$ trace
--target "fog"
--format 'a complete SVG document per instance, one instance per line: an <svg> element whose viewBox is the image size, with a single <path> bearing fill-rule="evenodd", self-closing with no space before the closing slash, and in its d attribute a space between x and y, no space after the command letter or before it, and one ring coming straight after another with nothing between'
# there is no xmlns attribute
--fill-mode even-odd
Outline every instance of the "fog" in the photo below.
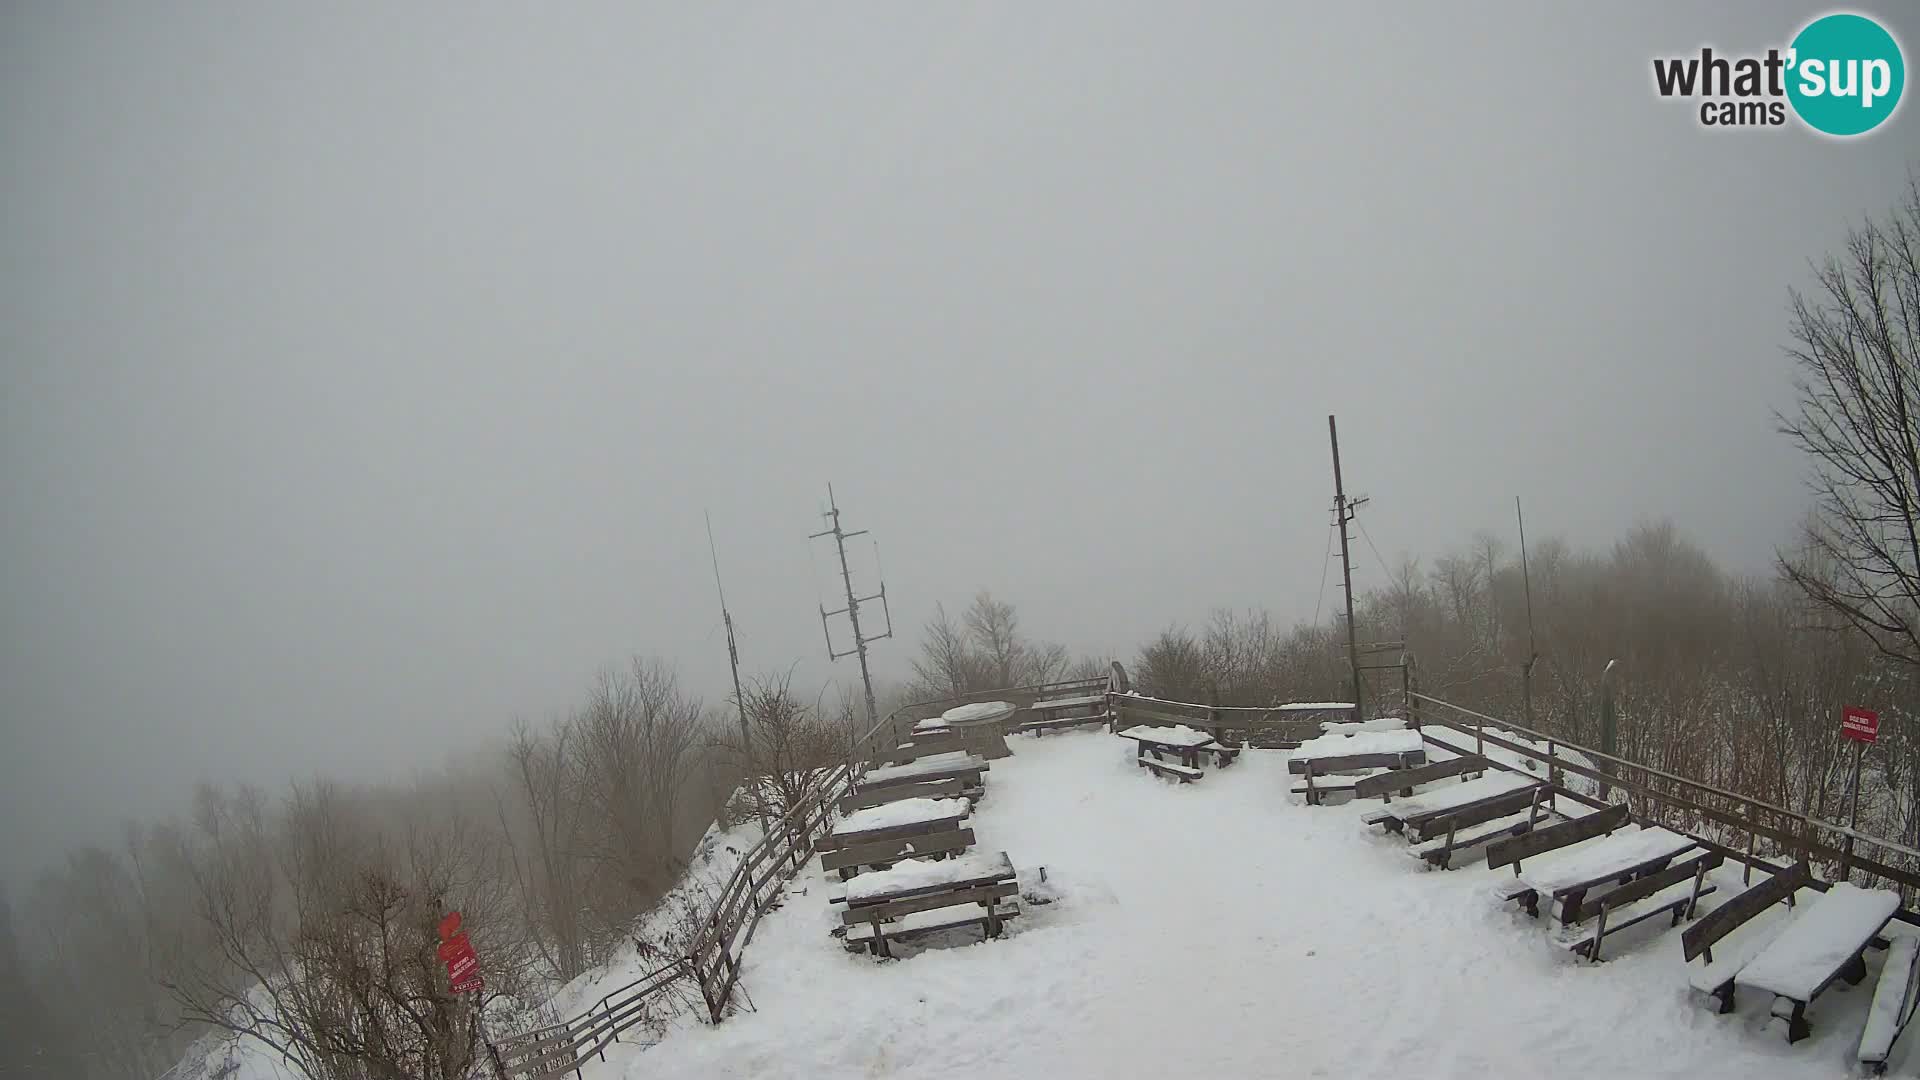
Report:
<svg viewBox="0 0 1920 1080"><path fill-rule="evenodd" d="M832 481L850 527L873 530L899 636L875 647L879 674L902 676L920 624L984 587L1019 606L1025 630L1086 655L1129 655L1156 629L1230 605L1306 619L1321 605L1331 483L1325 416L1339 414L1349 489L1371 496L1361 522L1387 560L1511 524L1513 497L1526 499L1529 534L1603 544L1638 519L1667 517L1728 567L1764 571L1805 510L1804 463L1773 427L1787 403L1787 293L1857 220L1892 203L1916 146L1911 109L1874 137L1845 144L1790 130L1709 132L1649 85L1654 54L1778 45L1807 17L1803 6L1281 10L1277 5L573 5L563 10L184 4L8 6L0 18L0 726L0 868L18 876L75 842L111 840L118 819L176 811L194 780L397 776L498 737L512 717L565 709L597 667L637 653L667 658L712 702L729 688L702 513L710 511L745 665L846 685L858 672L826 661L816 603L838 607L819 515ZM851 547L860 588L877 580L874 548ZM1356 585L1383 576L1363 547Z"/></svg>

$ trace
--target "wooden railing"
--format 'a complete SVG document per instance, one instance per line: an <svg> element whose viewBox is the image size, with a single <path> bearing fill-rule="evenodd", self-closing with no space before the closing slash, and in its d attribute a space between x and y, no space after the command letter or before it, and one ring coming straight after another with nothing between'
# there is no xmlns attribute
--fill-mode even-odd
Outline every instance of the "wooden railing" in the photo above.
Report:
<svg viewBox="0 0 1920 1080"><path fill-rule="evenodd" d="M1140 695L1110 693L1108 706L1114 731L1138 724L1152 725L1187 724L1215 730L1229 742L1271 749L1288 749L1320 734L1320 725L1328 719L1351 719L1352 708L1302 709L1284 706L1260 707L1202 705Z"/></svg>
<svg viewBox="0 0 1920 1080"><path fill-rule="evenodd" d="M597 1003L565 1021L519 1034L501 1042L502 1063L518 1080L548 1080L571 1073L581 1078L583 1065L594 1058L604 1061L606 1050L631 1029L656 1016L661 997L692 984L697 989L711 1023L721 1021L739 979L739 959L761 917L778 902L782 886L802 868L827 827L837 800L850 788L854 770L844 764L825 771L810 785L806 794L769 828L768 834L746 852L728 878L686 954L604 995Z"/></svg>
<svg viewBox="0 0 1920 1080"><path fill-rule="evenodd" d="M1047 698L1103 693L1109 687L1109 676L1104 674L1096 677L1054 681L1045 683L999 688L912 703L895 709L865 733L853 739L848 750L851 762L872 761L880 754L889 753L907 740L915 722L959 705L982 701L1005 700L1015 705L1017 709L1028 709L1037 701Z"/></svg>
<svg viewBox="0 0 1920 1080"><path fill-rule="evenodd" d="M1616 792L1632 799L1636 817L1688 834L1746 866L1748 881L1754 868L1774 872L1787 868L1777 860L1804 863L1827 878L1814 877L1809 884L1822 892L1834 881L1846 881L1862 874L1864 884L1893 888L1901 895L1900 920L1920 925L1912 904L1920 895L1920 849L1636 762L1413 691L1409 696L1424 727L1443 727L1472 738L1476 745L1496 747L1542 761L1550 779L1572 774L1594 780L1607 797ZM1490 727L1537 742L1537 746L1521 745L1486 729ZM1451 739L1442 745L1461 748Z"/></svg>

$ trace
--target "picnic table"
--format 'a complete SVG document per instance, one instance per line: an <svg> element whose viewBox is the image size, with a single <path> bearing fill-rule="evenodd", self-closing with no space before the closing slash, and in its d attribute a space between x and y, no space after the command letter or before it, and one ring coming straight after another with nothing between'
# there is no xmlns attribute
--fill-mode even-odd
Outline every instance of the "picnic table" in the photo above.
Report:
<svg viewBox="0 0 1920 1080"><path fill-rule="evenodd" d="M842 923L847 927L846 942L851 947L864 947L881 956L891 956L888 940L979 923L988 938L997 937L1005 920L1019 915L1017 904L1002 901L1018 892L1015 870L1005 852L974 852L940 862L906 859L885 870L870 871L848 881ZM983 910L956 918L947 909L976 905Z"/></svg>
<svg viewBox="0 0 1920 1080"><path fill-rule="evenodd" d="M1213 753L1222 767L1232 762L1239 751L1218 745L1210 732L1181 724L1167 726L1135 726L1118 733L1120 737L1136 741L1136 764L1187 783L1204 775L1199 768L1199 756L1203 753ZM1179 759L1179 765L1164 762L1162 754L1175 754Z"/></svg>
<svg viewBox="0 0 1920 1080"><path fill-rule="evenodd" d="M868 770L859 781L860 788L879 788L907 784L922 784L947 779L958 778L971 787L981 787L981 774L991 766L984 759L964 751L949 751L944 753L919 758L903 764Z"/></svg>
<svg viewBox="0 0 1920 1080"><path fill-rule="evenodd" d="M1788 1040L1795 1043L1811 1033L1804 1011L1815 997L1841 978L1856 985L1867 975L1863 955L1899 908L1899 895L1889 890L1868 890L1843 882L1833 884L1826 893L1806 905L1787 927L1732 977L1736 986L1776 994L1773 1015L1788 1019Z"/></svg>
<svg viewBox="0 0 1920 1080"><path fill-rule="evenodd" d="M1503 894L1504 899L1519 899L1531 915L1538 916L1539 899L1544 896L1560 904L1562 924L1578 922L1586 892L1613 881L1624 883L1649 872L1662 869L1677 856L1696 848L1693 838L1656 826L1624 829L1530 860Z"/></svg>
<svg viewBox="0 0 1920 1080"><path fill-rule="evenodd" d="M964 798L914 798L861 809L846 815L820 843L833 849L901 837L909 837L938 832L954 827L970 813L970 803Z"/></svg>

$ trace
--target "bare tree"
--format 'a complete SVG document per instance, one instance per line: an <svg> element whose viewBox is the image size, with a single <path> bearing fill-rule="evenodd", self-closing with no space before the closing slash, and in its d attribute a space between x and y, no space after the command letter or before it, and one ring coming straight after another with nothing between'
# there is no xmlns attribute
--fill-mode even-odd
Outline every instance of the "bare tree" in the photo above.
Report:
<svg viewBox="0 0 1920 1080"><path fill-rule="evenodd" d="M1911 172L1905 197L1884 222L1870 221L1849 232L1843 257L1830 257L1816 270L1817 292L1811 296L1794 292L1789 355L1798 369L1796 413L1779 417L1783 432L1813 459L1812 483L1819 509L1805 529L1805 553L1779 557L1783 573L1810 597L1840 615L1885 655L1908 665L1920 665L1920 352L1920 171Z"/></svg>
<svg viewBox="0 0 1920 1080"><path fill-rule="evenodd" d="M820 775L845 756L848 734L845 723L853 714L853 699L843 694L839 710L830 714L820 703L810 706L792 693L790 671L753 676L744 684L742 701L749 728L749 746L742 747L736 732L725 732L715 741L739 763L754 797L762 801L768 819L779 819L811 789Z"/></svg>

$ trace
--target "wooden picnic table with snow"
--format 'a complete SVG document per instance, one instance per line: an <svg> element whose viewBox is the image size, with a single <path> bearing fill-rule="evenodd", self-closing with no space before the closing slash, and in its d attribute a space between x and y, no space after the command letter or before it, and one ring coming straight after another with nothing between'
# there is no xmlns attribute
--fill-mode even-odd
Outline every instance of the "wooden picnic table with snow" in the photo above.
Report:
<svg viewBox="0 0 1920 1080"><path fill-rule="evenodd" d="M947 710L938 718L942 723L948 725L964 725L989 721L1006 717L1016 711L1016 707L1011 703L1003 701L989 701L964 704Z"/></svg>
<svg viewBox="0 0 1920 1080"><path fill-rule="evenodd" d="M861 777L861 785L872 786L913 781L932 776L943 776L954 773L976 772L987 767L986 760L964 751L953 751L922 758L900 765L870 770Z"/></svg>
<svg viewBox="0 0 1920 1080"><path fill-rule="evenodd" d="M846 896L849 906L892 901L919 894L982 884L1013 878L1016 873L1005 852L976 851L945 860L904 859L886 870L870 871L848 881Z"/></svg>
<svg viewBox="0 0 1920 1080"><path fill-rule="evenodd" d="M1213 734L1182 724L1167 726L1135 726L1118 733L1120 737L1176 749L1203 747L1213 742Z"/></svg>
<svg viewBox="0 0 1920 1080"><path fill-rule="evenodd" d="M1823 895L1810 902L1777 937L1735 976L1735 985L1780 995L1804 1003L1817 993L1843 965L1858 955L1881 930L1899 907L1899 896L1892 891L1863 889L1847 883L1836 883Z"/></svg>
<svg viewBox="0 0 1920 1080"><path fill-rule="evenodd" d="M1323 733L1349 735L1361 732L1400 731L1407 728L1406 718L1396 717L1381 717L1362 721L1322 721L1319 725Z"/></svg>
<svg viewBox="0 0 1920 1080"><path fill-rule="evenodd" d="M963 817L969 813L970 805L966 799L911 798L855 811L849 814L836 824L833 831L835 835L846 835Z"/></svg>
<svg viewBox="0 0 1920 1080"><path fill-rule="evenodd" d="M1352 734L1336 733L1324 735L1303 742L1291 753L1295 760L1304 760L1370 754L1398 754L1419 752L1425 748L1420 732L1393 729L1393 731L1359 731Z"/></svg>

